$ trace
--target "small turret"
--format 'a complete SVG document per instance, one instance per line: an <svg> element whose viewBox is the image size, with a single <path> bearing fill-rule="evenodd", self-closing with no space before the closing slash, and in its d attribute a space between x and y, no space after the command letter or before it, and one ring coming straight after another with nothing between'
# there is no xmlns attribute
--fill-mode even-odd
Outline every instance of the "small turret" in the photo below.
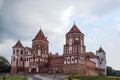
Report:
<svg viewBox="0 0 120 80"><path fill-rule="evenodd" d="M106 73L106 54L102 47L101 47L96 51L96 55L98 58L98 65L97 66L99 71L99 75L104 75L105 77Z"/></svg>

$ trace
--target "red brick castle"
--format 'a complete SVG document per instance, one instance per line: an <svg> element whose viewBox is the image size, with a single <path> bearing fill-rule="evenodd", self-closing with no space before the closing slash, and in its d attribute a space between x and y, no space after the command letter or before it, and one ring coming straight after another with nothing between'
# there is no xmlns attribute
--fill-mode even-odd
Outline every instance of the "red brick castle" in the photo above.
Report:
<svg viewBox="0 0 120 80"><path fill-rule="evenodd" d="M106 75L106 55L105 51L104 51L101 46L96 52L96 56L93 52L86 52L86 48L84 44L84 35L78 28L75 24L74 24L68 33L66 33L66 42L64 46L63 54L61 55L60 56L57 52L56 54L49 53L49 42L44 34L42 30L40 30L32 41L32 48L28 47L24 47L19 39L16 44L13 47L13 54L11 58L11 73L22 73L20 72L29 73L61 73L65 74L82 75Z"/></svg>

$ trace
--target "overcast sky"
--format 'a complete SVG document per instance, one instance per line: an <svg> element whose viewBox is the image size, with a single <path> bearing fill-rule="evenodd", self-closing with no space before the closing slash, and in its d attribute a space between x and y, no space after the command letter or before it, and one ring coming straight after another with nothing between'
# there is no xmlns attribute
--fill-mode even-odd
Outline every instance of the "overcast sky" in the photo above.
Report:
<svg viewBox="0 0 120 80"><path fill-rule="evenodd" d="M120 71L120 63L118 62L120 59L120 8L120 0L0 0L0 55L4 56L10 61L12 53L12 46L14 46L18 39L20 39L23 45L26 46L31 47L32 45L31 41L35 36L38 32L41 26L42 29L44 33L48 38L49 42L49 52L57 53L63 54L63 46L65 43L65 35L70 29L74 23L75 22L78 27L85 35L85 41L86 51L92 51L95 53L101 45L105 51L107 55L107 66L111 66L115 69L119 69Z"/></svg>

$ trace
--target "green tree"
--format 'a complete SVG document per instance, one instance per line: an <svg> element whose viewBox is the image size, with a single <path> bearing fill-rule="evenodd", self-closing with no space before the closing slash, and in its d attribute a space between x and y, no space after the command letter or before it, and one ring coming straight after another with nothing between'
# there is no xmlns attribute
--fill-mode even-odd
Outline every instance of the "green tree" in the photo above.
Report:
<svg viewBox="0 0 120 80"><path fill-rule="evenodd" d="M108 76L112 76L113 75L113 71L112 67L107 66L107 74Z"/></svg>
<svg viewBox="0 0 120 80"><path fill-rule="evenodd" d="M107 76L116 76L120 77L120 70L115 70L111 68L113 67L107 66Z"/></svg>
<svg viewBox="0 0 120 80"><path fill-rule="evenodd" d="M10 72L10 63L9 62L5 57L1 56L0 57L0 73L3 72Z"/></svg>

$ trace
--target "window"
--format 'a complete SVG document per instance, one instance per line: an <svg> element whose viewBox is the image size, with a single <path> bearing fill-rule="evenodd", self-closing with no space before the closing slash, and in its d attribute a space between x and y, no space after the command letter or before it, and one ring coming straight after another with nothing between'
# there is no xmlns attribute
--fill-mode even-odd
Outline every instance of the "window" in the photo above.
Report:
<svg viewBox="0 0 120 80"><path fill-rule="evenodd" d="M21 49L21 54L22 56L23 52Z"/></svg>
<svg viewBox="0 0 120 80"><path fill-rule="evenodd" d="M70 57L68 57L67 60L67 64L71 63L70 62Z"/></svg>
<svg viewBox="0 0 120 80"><path fill-rule="evenodd" d="M70 59L68 56L68 61L69 63Z"/></svg>
<svg viewBox="0 0 120 80"><path fill-rule="evenodd" d="M20 61L23 61L23 57L22 58L21 56Z"/></svg>
<svg viewBox="0 0 120 80"><path fill-rule="evenodd" d="M73 53L72 52L72 46L70 46L69 49L69 54Z"/></svg>
<svg viewBox="0 0 120 80"><path fill-rule="evenodd" d="M74 61L73 57L72 60L73 61Z"/></svg>
<svg viewBox="0 0 120 80"><path fill-rule="evenodd" d="M20 51L17 49L16 52L17 53Z"/></svg>

